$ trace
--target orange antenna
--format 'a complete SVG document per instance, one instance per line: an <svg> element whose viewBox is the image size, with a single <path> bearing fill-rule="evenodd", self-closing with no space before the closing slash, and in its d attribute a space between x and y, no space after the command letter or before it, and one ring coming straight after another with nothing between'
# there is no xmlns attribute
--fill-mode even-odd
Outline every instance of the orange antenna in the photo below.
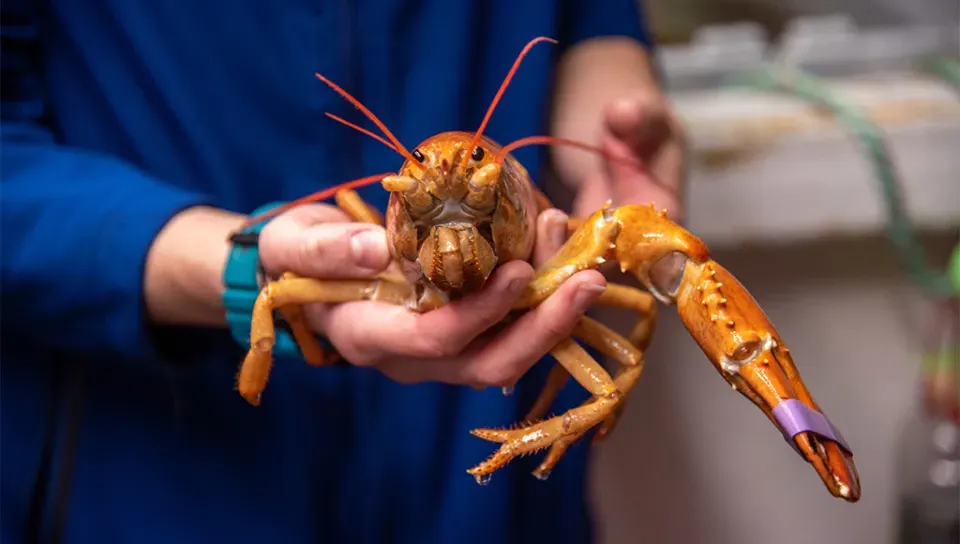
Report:
<svg viewBox="0 0 960 544"><path fill-rule="evenodd" d="M510 82L517 71L523 59L533 46L541 42L549 42L556 45L558 42L551 38L541 36L530 41L523 49L515 60L511 68L505 77L498 91L492 101L480 125L467 149L468 159L479 142L483 132L487 125L496 107ZM462 175L466 169L467 159L459 164L459 173Z"/></svg>
<svg viewBox="0 0 960 544"><path fill-rule="evenodd" d="M392 143L394 148L400 153L409 161L418 168L425 171L426 167L421 163L415 159L412 155L402 144L377 117L358 100L334 83L317 72L315 76L329 86L359 110L379 128L387 137Z"/></svg>
<svg viewBox="0 0 960 544"><path fill-rule="evenodd" d="M326 116L357 131L375 139L382 143L390 149L400 153L400 151L390 142L378 135L372 132L335 115L325 111Z"/></svg>
<svg viewBox="0 0 960 544"><path fill-rule="evenodd" d="M563 145L577 148L600 155L607 160L635 168L648 176L654 184L675 195L677 194L676 189L668 186L654 176L644 164L637 160L619 157L613 155L599 147L564 138L548 136L529 136L510 143L502 147L495 157L495 162L501 165L510 152L519 148L532 145Z"/></svg>
<svg viewBox="0 0 960 544"><path fill-rule="evenodd" d="M388 172L375 175L368 176L340 184L314 193L300 198L268 211L253 217L249 218L243 223L242 228L258 223L275 216L285 211L304 204L321 201L331 197L340 191L362 187L374 184L381 181L384 177L395 174L392 172Z"/></svg>

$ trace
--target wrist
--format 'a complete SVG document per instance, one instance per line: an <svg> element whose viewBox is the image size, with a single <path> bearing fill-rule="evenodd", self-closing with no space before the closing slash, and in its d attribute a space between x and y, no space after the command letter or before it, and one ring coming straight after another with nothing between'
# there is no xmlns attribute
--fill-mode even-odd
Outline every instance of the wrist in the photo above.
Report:
<svg viewBox="0 0 960 544"><path fill-rule="evenodd" d="M224 289L222 281L223 268L230 250L229 236L240 228L247 216L210 207L202 206L187 209L174 216L158 234L147 256L144 286L147 314L151 321L158 324L226 327L226 322L222 300Z"/></svg>
<svg viewBox="0 0 960 544"><path fill-rule="evenodd" d="M260 255L260 232L266 223L260 222L232 232L230 238L230 245L222 270L222 298L225 317L232 336L244 349L249 349L253 316L256 312L256 305L263 283L266 279ZM276 356L303 357L299 344L289 323L280 315L274 315L269 318L275 323L273 353ZM249 215L257 216L283 204L278 202L266 205L256 209ZM323 351L332 351L333 347L318 335L314 335Z"/></svg>

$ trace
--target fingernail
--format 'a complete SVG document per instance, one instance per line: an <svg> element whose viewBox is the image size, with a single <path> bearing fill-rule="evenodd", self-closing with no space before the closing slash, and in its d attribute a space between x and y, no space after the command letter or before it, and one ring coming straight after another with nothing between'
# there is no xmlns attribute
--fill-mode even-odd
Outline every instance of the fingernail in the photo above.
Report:
<svg viewBox="0 0 960 544"><path fill-rule="evenodd" d="M355 232L351 237L350 244L351 253L354 263L359 267L378 270L383 268L388 264L390 256L383 233L377 230L363 230Z"/></svg>
<svg viewBox="0 0 960 544"><path fill-rule="evenodd" d="M606 289L606 285L601 285L594 283L586 283L579 286L578 290L574 298L574 304L578 309L580 311L585 311L596 299Z"/></svg>
<svg viewBox="0 0 960 544"><path fill-rule="evenodd" d="M550 225L549 227L551 240L553 241L554 245L558 247L563 245L567 239L567 226L569 218L565 213L558 211L551 214L549 221Z"/></svg>

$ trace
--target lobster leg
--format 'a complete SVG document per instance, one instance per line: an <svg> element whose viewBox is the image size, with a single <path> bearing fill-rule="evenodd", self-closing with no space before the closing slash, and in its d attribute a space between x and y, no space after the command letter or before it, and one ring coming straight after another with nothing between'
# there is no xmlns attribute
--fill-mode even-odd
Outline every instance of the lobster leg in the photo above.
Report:
<svg viewBox="0 0 960 544"><path fill-rule="evenodd" d="M649 344L656 327L657 310L656 301L651 294L634 287L612 283L608 285L605 291L595 303L599 305L613 307L634 311L638 314L639 320L628 337L630 342L642 350L646 350Z"/></svg>
<svg viewBox="0 0 960 544"><path fill-rule="evenodd" d="M364 300L376 300L402 305L410 304L414 296L413 287L407 283L381 278L370 280L321 280L287 275L280 280L267 283L258 296L252 314L250 348L241 366L237 379L237 386L241 395L251 404L258 405L272 366L272 349L275 341L274 310L287 307L293 307L302 312L300 305L311 303L334 303ZM305 354L312 351L302 337L310 335L305 322L293 321L299 324L292 327L302 348L306 347Z"/></svg>
<svg viewBox="0 0 960 544"><path fill-rule="evenodd" d="M288 305L280 308L281 315L288 324L305 360L309 365L317 367L334 363L338 354L332 353L329 358L308 323L304 309L302 305ZM296 278L294 274L288 272L281 276L280 281Z"/></svg>
<svg viewBox="0 0 960 544"><path fill-rule="evenodd" d="M335 200L339 207L356 221L380 225L384 225L384 218L376 209L364 202L357 192L351 189L347 189L335 193Z"/></svg>
<svg viewBox="0 0 960 544"><path fill-rule="evenodd" d="M616 410L624 398L623 390L582 347L569 339L560 343L551 353L559 364L559 369L552 370L547 386L531 411L545 411L565 381L563 370L572 376L594 396L579 407L544 422L514 430L477 429L471 432L476 436L503 444L490 459L467 471L481 481L518 455L527 454L552 446L550 459L536 473L545 476L568 447L588 430L602 421L609 431L616 417ZM621 226L605 208L576 230L555 255L537 270L536 275L513 308L520 309L536 306L550 295L564 281L578 271L599 266L609 258ZM574 335L625 365L628 371L617 373L625 390L632 389L639 376L642 353L631 342L594 320L583 317L574 331ZM604 293L606 304L636 309L643 316L655 316L652 303L639 290L623 286L615 286ZM640 344L646 345L653 330L653 320L642 319L632 334Z"/></svg>
<svg viewBox="0 0 960 544"><path fill-rule="evenodd" d="M620 231L620 224L612 216L609 209L605 208L587 220L577 220L578 227L554 256L537 269L535 278L514 305L514 309L526 309L537 305L547 298L561 284L574 274L585 269L598 267L609 259L617 236ZM641 318L631 335L631 340L644 350L655 325L656 310L650 295L634 288L611 283L598 300L599 304L632 309L638 312ZM545 412L567 380L563 367L554 367L550 373L543 391L526 418L539 419Z"/></svg>
<svg viewBox="0 0 960 544"><path fill-rule="evenodd" d="M306 362L312 366L321 366L334 363L340 356L334 351L328 358L315 335L308 325L302 305L288 305L281 308L280 311L285 321L290 325L291 331L300 348ZM349 189L335 193L335 200L338 206L355 221L380 225L384 222L382 215L374 208L366 204L355 190ZM295 277L293 274L287 273L280 279Z"/></svg>
<svg viewBox="0 0 960 544"><path fill-rule="evenodd" d="M648 293L633 287L617 284L608 284L605 292L600 295L596 304L636 311L640 319L630 334L629 342L641 350L646 350L652 337L656 323L656 306L653 297ZM547 411L562 388L568 381L569 375L561 365L554 365L549 373L544 387L533 406L527 414L525 420L532 421L541 419ZM604 331L598 330L596 321L584 318L573 331L574 336L601 350L604 354L618 361L618 353L610 352L601 347L608 342L616 342L612 338L622 338L617 334L604 327ZM622 405L617 411L622 411Z"/></svg>
<svg viewBox="0 0 960 544"><path fill-rule="evenodd" d="M302 304L298 303L287 303L277 305L283 318L288 324L306 362L312 366L321 366L335 362L339 355L335 352L328 357L309 325ZM271 352L250 348L238 375L238 388L245 399L256 405L265 386L272 362ZM355 221L383 225L383 218L376 209L366 204L355 190L343 190L335 194L336 204ZM274 339L272 315L268 318L255 312L253 318L258 320L258 329L269 334L259 338L260 343L268 340L271 351ZM288 272L282 275L272 286L268 284L265 288L285 290L281 285L287 280L305 279ZM251 346L255 346L254 342L257 338L251 338ZM331 302L311 300L307 302Z"/></svg>
<svg viewBox="0 0 960 544"><path fill-rule="evenodd" d="M569 379L570 375L561 364L555 364L552 367L546 379L544 386L533 405L524 417L524 421L536 421L543 418L558 395L560 390L565 386Z"/></svg>
<svg viewBox="0 0 960 544"><path fill-rule="evenodd" d="M624 397L604 419L594 436L593 442L596 443L608 436L619 419L628 399L642 372L645 360L643 351L611 329L596 321L586 317L581 320L573 334L589 345L596 348L619 364L619 368L613 381ZM578 441L590 429L585 429L570 436L561 437L553 443L543 461L533 473L538 479L545 480L570 446ZM594 402L597 397L590 397L582 405Z"/></svg>
<svg viewBox="0 0 960 544"><path fill-rule="evenodd" d="M592 401L568 411L564 414L533 425L511 430L485 429L476 429L470 432L481 438L502 444L498 451L485 461L467 471L482 484L487 482L490 475L516 457L541 450L562 439L581 434L605 419L621 401L623 396L614 381L598 362L593 359L585 349L568 337L562 341L550 352L565 369L586 389L595 396Z"/></svg>

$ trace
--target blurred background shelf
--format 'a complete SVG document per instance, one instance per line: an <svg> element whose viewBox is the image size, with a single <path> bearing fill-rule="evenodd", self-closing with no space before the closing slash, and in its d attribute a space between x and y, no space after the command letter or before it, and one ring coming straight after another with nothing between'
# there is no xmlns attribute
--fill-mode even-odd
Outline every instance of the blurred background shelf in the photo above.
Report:
<svg viewBox="0 0 960 544"><path fill-rule="evenodd" d="M664 46L660 54L661 67L675 108L688 127L693 153L688 190L690 227L716 247L795 242L832 236L856 236L882 233L886 219L879 186L859 141L836 122L830 113L789 95L731 87L731 79L769 66L795 68L822 78L838 97L868 115L883 133L902 187L906 209L918 230L960 229L960 90L920 69L921 63L932 57L958 58L960 35L956 22L891 25L860 29L850 15L801 16L788 21L769 16L772 10L790 8L757 1L745 3L769 15L754 22L701 26L689 32L688 42Z"/></svg>
<svg viewBox="0 0 960 544"><path fill-rule="evenodd" d="M835 122L830 115L796 98L761 92L727 89L675 92L672 97L676 110L688 127L693 159L688 187L689 226L713 247L796 242L830 236L881 235L887 223L878 183L858 141ZM883 130L901 182L907 212L919 230L960 229L960 94L941 82L913 74L898 73L830 81L834 92L863 109Z"/></svg>

